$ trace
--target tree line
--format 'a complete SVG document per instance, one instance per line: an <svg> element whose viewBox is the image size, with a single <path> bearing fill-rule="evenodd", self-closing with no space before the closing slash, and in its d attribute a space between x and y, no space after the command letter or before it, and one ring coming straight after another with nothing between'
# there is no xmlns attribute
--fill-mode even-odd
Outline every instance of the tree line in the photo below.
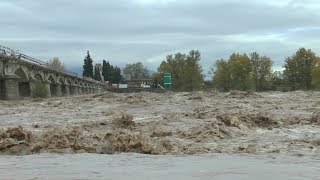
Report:
<svg viewBox="0 0 320 180"><path fill-rule="evenodd" d="M83 72L83 76L88 77L89 77L98 81L102 81L101 80L101 74L105 81L108 81L109 83L116 84L121 83L126 79L145 79L150 78L150 76L148 70L141 62L133 63L128 63L123 69L123 74L120 67L111 65L109 61L103 60L102 63L102 75L97 68L98 67L93 67L93 61L90 55L89 51L87 51L87 55L84 59Z"/></svg>
<svg viewBox="0 0 320 180"><path fill-rule="evenodd" d="M222 91L239 90L249 90L260 91L275 90L279 87L285 87L289 90L308 90L320 88L320 58L313 52L309 49L301 48L295 52L292 56L286 58L283 67L284 71L272 71L273 62L270 57L264 55L262 56L257 52L253 52L248 54L232 53L228 59L222 59L216 60L211 69L212 80L205 81L202 66L200 65L201 55L200 50L192 50L186 54L182 53L170 54L160 64L155 74L149 74L148 70L141 62L133 63L129 63L121 70L119 67L111 65L108 61L103 60L102 67L102 74L105 80L114 83L119 83L126 79L148 79L152 78L155 82L161 84L163 81L163 73L170 72L172 76L173 90L178 91L189 91L200 90L209 85ZM97 70L92 67L92 58L88 52L84 60L83 71L83 75L100 81Z"/></svg>
<svg viewBox="0 0 320 180"><path fill-rule="evenodd" d="M102 74L105 81L109 81L111 83L122 83L126 79L153 79L155 84L163 82L163 74L166 72L171 72L173 79L173 84L174 90L181 91L187 91L200 90L204 81L204 77L202 68L200 64L201 56L200 51L196 50L192 50L187 54L178 53L174 55L171 54L167 56L165 61L162 62L159 67L157 73L151 75L146 67L141 62L133 63L129 63L124 66L122 73L119 67L110 65L109 61L103 60L102 67ZM83 72L83 76L90 77L99 81L102 80L98 69L93 67L93 61L88 50L86 57L84 59Z"/></svg>
<svg viewBox="0 0 320 180"><path fill-rule="evenodd" d="M250 55L232 53L228 60L221 59L216 61L212 69L213 77L212 77L214 86L219 89L225 91L234 90L253 90L258 91L275 90L279 87L287 87L287 90L310 90L319 88L320 84L320 68L319 57L309 49L301 48L291 57L287 57L283 66L284 70L272 72L272 66L273 62L268 56L261 56L256 52L250 53Z"/></svg>
<svg viewBox="0 0 320 180"><path fill-rule="evenodd" d="M93 60L90 55L90 53L91 52L87 51L87 54L84 59L83 69L83 73L82 75L86 77L89 77L98 81L101 81L102 77L103 77L104 81L108 81L111 83L120 83L123 79L121 72L121 70L118 66L114 66L109 63L109 61L103 60L102 63L102 71L101 75L100 73L96 66L94 68L93 64Z"/></svg>
<svg viewBox="0 0 320 180"><path fill-rule="evenodd" d="M213 75L213 83L215 87L223 91L228 91L233 89L242 90L246 90L253 89L257 91L267 90L270 86L271 79L272 75L272 61L269 57L265 56L261 56L256 52L252 52L249 56L246 54L232 53L228 60L221 59L216 61L215 65L212 69Z"/></svg>

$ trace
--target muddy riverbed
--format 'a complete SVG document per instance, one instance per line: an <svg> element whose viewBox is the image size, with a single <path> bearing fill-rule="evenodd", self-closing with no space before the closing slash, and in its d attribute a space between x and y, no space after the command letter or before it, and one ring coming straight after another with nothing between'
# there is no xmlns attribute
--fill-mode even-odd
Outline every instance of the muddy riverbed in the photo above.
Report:
<svg viewBox="0 0 320 180"><path fill-rule="evenodd" d="M274 92L258 93L234 91L230 93L206 92L182 93L152 93L120 94L108 93L97 95L85 95L81 96L45 99L25 99L17 101L0 101L0 155L22 155L44 153L61 153L65 154L82 153L112 154L125 153L136 153L160 155L194 155L218 153L231 154L276 154L315 155L320 153L320 92Z"/></svg>

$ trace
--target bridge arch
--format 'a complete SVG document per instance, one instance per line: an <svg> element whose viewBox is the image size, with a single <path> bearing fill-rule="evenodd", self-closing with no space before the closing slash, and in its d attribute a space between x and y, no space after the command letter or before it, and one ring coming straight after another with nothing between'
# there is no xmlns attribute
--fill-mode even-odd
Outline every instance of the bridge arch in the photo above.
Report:
<svg viewBox="0 0 320 180"><path fill-rule="evenodd" d="M76 95L79 94L79 90L78 83L77 79L72 79L71 83L72 81L72 84L70 84L71 88L70 94L72 95Z"/></svg>
<svg viewBox="0 0 320 180"><path fill-rule="evenodd" d="M66 91L66 85L64 80L62 80L64 79L60 77L59 79L59 83L61 83L61 94L62 96L66 96L67 92Z"/></svg>
<svg viewBox="0 0 320 180"><path fill-rule="evenodd" d="M79 94L81 94L85 93L84 90L84 86L83 82L80 81L79 84L80 85L79 90Z"/></svg>
<svg viewBox="0 0 320 180"><path fill-rule="evenodd" d="M48 80L50 84L50 88L51 96L56 96L57 94L56 90L56 86L55 79L53 78L54 77L50 75L48 78Z"/></svg>
<svg viewBox="0 0 320 180"><path fill-rule="evenodd" d="M41 74L38 73L34 75L34 79L38 80L39 81L43 81L43 78Z"/></svg>
<svg viewBox="0 0 320 180"><path fill-rule="evenodd" d="M73 95L74 91L73 93L72 87L71 80L68 78L65 79L66 83L65 85L67 93L66 95Z"/></svg>
<svg viewBox="0 0 320 180"><path fill-rule="evenodd" d="M15 70L14 75L15 73L18 77L17 81L18 83L18 88L19 96L22 97L26 97L30 96L30 85L29 80L27 74L22 68L19 68Z"/></svg>
<svg viewBox="0 0 320 180"><path fill-rule="evenodd" d="M84 83L83 86L83 93L85 93L86 95L88 88L87 87L87 83Z"/></svg>
<svg viewBox="0 0 320 180"><path fill-rule="evenodd" d="M71 85L71 81L72 80L68 79L66 80L67 84Z"/></svg>

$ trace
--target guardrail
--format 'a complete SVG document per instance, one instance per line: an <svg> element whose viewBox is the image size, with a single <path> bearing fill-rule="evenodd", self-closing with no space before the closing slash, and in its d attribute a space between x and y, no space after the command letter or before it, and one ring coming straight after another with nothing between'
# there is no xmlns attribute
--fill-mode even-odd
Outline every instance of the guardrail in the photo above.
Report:
<svg viewBox="0 0 320 180"><path fill-rule="evenodd" d="M7 47L0 45L0 55L11 56L11 57L15 57L23 61L24 61L35 64L39 65L52 70L60 72L66 74L79 77L79 78L86 79L84 78L89 79L94 81L96 81L91 78L86 77L78 75L77 73L66 70L67 71L61 71L57 70L52 67L49 66L51 65L47 62L45 62L35 58L29 56L18 52L19 51L15 51Z"/></svg>

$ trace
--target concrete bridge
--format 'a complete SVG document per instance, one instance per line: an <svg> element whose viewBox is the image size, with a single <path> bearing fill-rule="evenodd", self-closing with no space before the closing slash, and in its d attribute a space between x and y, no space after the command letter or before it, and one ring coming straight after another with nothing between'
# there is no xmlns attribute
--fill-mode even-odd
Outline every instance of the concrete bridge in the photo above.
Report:
<svg viewBox="0 0 320 180"><path fill-rule="evenodd" d="M45 96L48 97L57 97L90 93L97 93L101 91L102 83L93 79L76 75L75 73L58 71L50 67L47 63L28 56L14 51L8 48L4 47L0 45L0 99L8 99L6 100L18 99L22 97L26 97L33 96L36 90L36 84L42 84L44 88Z"/></svg>

